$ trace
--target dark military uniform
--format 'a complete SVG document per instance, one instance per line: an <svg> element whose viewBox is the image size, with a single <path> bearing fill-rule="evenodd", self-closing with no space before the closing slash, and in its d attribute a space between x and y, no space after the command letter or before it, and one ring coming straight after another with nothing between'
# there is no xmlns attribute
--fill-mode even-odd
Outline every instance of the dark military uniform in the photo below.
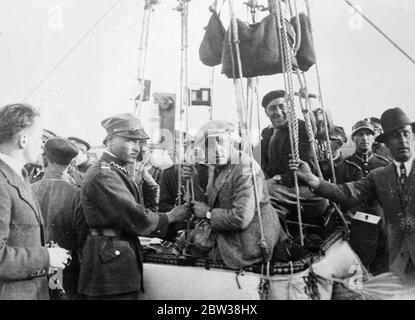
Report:
<svg viewBox="0 0 415 320"><path fill-rule="evenodd" d="M384 157L374 153L370 152L366 154L363 154L357 151L351 156L345 159L345 161L348 166L348 171L350 176L356 176L361 175L365 178L369 173L369 172L375 169L380 167L384 167L389 164L388 159ZM348 181L354 181L353 179Z"/></svg>
<svg viewBox="0 0 415 320"><path fill-rule="evenodd" d="M342 154L333 160L334 167L336 179L336 183L342 183L359 180L364 176L361 171L356 169L355 167L348 163L346 161ZM325 180L332 180L332 172L329 160L325 160L320 162L321 171Z"/></svg>
<svg viewBox="0 0 415 320"><path fill-rule="evenodd" d="M370 272L377 274L387 271L387 261L388 257L387 242L387 235L383 210L375 199L368 199L366 203L362 203L357 207L352 209L364 212L382 217L381 221L378 225L378 229L371 235L369 229L364 231L365 235L363 237L358 233L354 234L352 224L351 244L354 249ZM388 159L369 151L366 155L356 150L356 152L345 160L348 167L348 171L350 175L361 175L366 178L372 170L383 167L386 167L389 163ZM352 129L352 136L360 130L365 129L371 131L375 136L375 129L367 118L356 123ZM361 240L367 237L366 242Z"/></svg>
<svg viewBox="0 0 415 320"><path fill-rule="evenodd" d="M138 236L153 236L162 237L167 233L168 220L166 214L162 213L158 214L147 210L140 204L138 185L128 177L126 164L122 162L115 157L105 152L100 160L95 163L86 174L81 190L81 201L83 209L90 231L84 249L82 261L79 285L79 293L91 296L101 296L122 294L139 291L142 286L142 254Z"/></svg>
<svg viewBox="0 0 415 320"><path fill-rule="evenodd" d="M156 213L146 209L140 203L140 193L138 185L129 171L129 166L114 155L105 151L101 158L86 173L81 189L81 202L90 233L84 246L78 290L88 298L111 299L136 299L139 291L143 289L142 280L143 262L141 245L137 236L163 237L167 234L168 226L168 219L166 213ZM129 114L121 114L102 121L102 125L106 130L108 134L137 140L146 138L138 119Z"/></svg>

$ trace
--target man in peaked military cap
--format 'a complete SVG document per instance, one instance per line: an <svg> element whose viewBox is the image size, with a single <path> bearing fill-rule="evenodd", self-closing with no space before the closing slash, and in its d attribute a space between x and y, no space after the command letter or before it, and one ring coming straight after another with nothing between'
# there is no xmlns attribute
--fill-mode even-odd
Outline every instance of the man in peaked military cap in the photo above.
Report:
<svg viewBox="0 0 415 320"><path fill-rule="evenodd" d="M58 137L53 137L46 141L44 147L44 156L48 164L45 169L43 178L39 181L33 184L32 188L40 206L46 229L46 238L47 242L52 241L56 243L61 247L71 250L73 260L69 266L63 271L63 286L66 292L65 298L69 299L78 299L77 289L78 285L80 266L80 254L86 239L88 230L84 216L81 208L80 199L80 189L75 183L73 179L67 173L68 167L72 161L78 154L78 149L72 142L67 139Z"/></svg>
<svg viewBox="0 0 415 320"><path fill-rule="evenodd" d="M381 167L385 167L389 163L388 159L381 156L372 152L372 146L374 142L375 138L375 129L368 119L364 119L357 122L352 128L352 140L354 141L356 148L354 154L346 159L346 163L350 166L349 171L357 171L357 173L350 175L355 176L360 172L364 178L374 169Z"/></svg>
<svg viewBox="0 0 415 320"><path fill-rule="evenodd" d="M146 209L140 204L139 193L137 185L130 177L129 168L138 156L140 140L149 138L141 127L139 120L130 114L120 114L101 121L107 132L107 147L102 156L88 171L83 182L81 190L81 203L90 230L83 253L79 286L79 292L85 295L90 299L137 299L142 285L142 254L138 236L150 236L162 238L168 238L168 227L171 223L183 221L189 217L188 209L184 206L179 206L166 213L156 213Z"/></svg>

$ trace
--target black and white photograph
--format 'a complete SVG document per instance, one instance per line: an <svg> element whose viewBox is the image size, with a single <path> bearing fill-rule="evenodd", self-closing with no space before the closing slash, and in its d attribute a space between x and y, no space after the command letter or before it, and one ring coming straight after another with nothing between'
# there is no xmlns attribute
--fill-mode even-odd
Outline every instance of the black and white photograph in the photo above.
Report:
<svg viewBox="0 0 415 320"><path fill-rule="evenodd" d="M1 0L0 11L0 300L138 300L154 319L161 316L173 319L228 316L260 317L266 300L415 300L415 37L415 1L403 0Z"/></svg>

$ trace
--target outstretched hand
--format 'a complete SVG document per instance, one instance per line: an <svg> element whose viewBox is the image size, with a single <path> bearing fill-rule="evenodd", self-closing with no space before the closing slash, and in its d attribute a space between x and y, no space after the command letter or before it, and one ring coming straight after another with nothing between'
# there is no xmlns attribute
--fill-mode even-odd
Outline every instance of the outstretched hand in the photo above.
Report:
<svg viewBox="0 0 415 320"><path fill-rule="evenodd" d="M300 160L298 162L295 160L289 160L289 166L290 170L295 171L297 172L297 176L303 181L313 188L317 188L320 182L319 178L313 174L310 167L307 162Z"/></svg>
<svg viewBox="0 0 415 320"><path fill-rule="evenodd" d="M188 219L191 215L191 210L189 210L188 206L184 205L180 205L175 207L171 210L171 211L167 213L167 218L168 216L169 223L178 222L180 222Z"/></svg>

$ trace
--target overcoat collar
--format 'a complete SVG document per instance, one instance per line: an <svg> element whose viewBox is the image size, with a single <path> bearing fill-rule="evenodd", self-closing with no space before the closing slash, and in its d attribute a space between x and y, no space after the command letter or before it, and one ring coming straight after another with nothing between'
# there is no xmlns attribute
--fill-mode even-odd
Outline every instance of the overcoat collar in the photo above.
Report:
<svg viewBox="0 0 415 320"><path fill-rule="evenodd" d="M32 192L29 184L27 181L23 181L23 179L15 173L15 171L3 161L0 159L0 172L5 178L9 185L16 189L18 194L20 198L24 201L32 208L35 215L39 223L39 224L43 226L43 222L39 206Z"/></svg>

